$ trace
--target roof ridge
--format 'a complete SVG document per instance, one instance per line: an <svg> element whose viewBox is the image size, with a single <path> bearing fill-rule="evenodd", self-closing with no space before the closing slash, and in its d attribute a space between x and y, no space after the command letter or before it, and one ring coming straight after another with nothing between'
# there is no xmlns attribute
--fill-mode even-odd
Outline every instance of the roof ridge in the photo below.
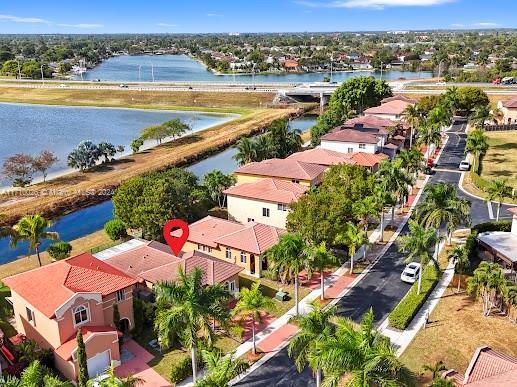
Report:
<svg viewBox="0 0 517 387"><path fill-rule="evenodd" d="M255 228L259 223L254 223L252 227L253 233L252 233L254 238L257 249L257 251L261 251L257 236L257 234Z"/></svg>

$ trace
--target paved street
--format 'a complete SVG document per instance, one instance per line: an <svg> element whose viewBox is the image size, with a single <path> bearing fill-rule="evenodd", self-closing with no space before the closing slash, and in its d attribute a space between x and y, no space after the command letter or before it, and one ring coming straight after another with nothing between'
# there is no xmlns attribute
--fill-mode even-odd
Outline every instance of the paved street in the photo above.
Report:
<svg viewBox="0 0 517 387"><path fill-rule="evenodd" d="M357 322L370 307L374 309L376 324L380 324L408 291L410 286L400 281L400 274L404 266L405 255L398 252L397 244L393 244L367 275L344 297L337 304L339 314L350 318ZM316 386L310 370L306 369L300 374L296 371L293 361L287 355L287 350L283 349L261 366L235 385L238 386L283 386L287 387L302 386ZM465 157L464 152L466 136L464 122L455 122L448 132L449 140L443 151L438 164L436 167L439 171L432 175L429 183L447 182L457 186L461 175L458 166L461 160ZM476 224L491 220L486 202L466 194L457 188L459 196L469 199L472 203L471 211L472 223ZM507 216L504 205L501 209L501 216ZM407 233L407 224L403 229L401 234ZM494 204L494 215L496 209Z"/></svg>

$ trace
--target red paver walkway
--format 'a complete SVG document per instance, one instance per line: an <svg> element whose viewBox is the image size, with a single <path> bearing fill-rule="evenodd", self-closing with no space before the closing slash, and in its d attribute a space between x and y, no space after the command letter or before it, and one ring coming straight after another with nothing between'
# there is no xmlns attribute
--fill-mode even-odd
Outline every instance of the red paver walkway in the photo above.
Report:
<svg viewBox="0 0 517 387"><path fill-rule="evenodd" d="M304 269L299 275L300 285L309 288L313 290L321 288L320 287L320 273L318 272L313 273L312 277L308 280L307 273ZM328 278L331 273L330 271L325 271L325 279Z"/></svg>
<svg viewBox="0 0 517 387"><path fill-rule="evenodd" d="M295 335L298 330L298 326L291 324L287 324L282 326L261 341L257 343L258 347L264 352L270 352L276 349L281 343Z"/></svg>
<svg viewBox="0 0 517 387"><path fill-rule="evenodd" d="M242 338L244 342L252 337L252 321L251 317L241 321L240 319L234 319L244 328L244 332ZM261 313L262 319L261 324L255 323L255 333L257 334L263 330L277 318L267 313Z"/></svg>
<svg viewBox="0 0 517 387"><path fill-rule="evenodd" d="M121 378L126 377L130 374L145 381L143 386L148 387L168 387L172 384L169 382L160 375L151 367L147 363L151 361L154 357L153 355L148 352L132 339L130 339L122 345L135 356L115 369L116 375Z"/></svg>
<svg viewBox="0 0 517 387"><path fill-rule="evenodd" d="M337 298L342 291L346 288L352 283L356 276L354 275L349 274L345 274L337 279L334 283L325 290L325 297L328 298Z"/></svg>

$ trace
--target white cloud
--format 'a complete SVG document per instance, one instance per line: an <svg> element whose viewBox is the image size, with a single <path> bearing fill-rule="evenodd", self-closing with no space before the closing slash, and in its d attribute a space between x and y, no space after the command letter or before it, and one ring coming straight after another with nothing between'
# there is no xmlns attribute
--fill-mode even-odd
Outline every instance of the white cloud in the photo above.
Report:
<svg viewBox="0 0 517 387"><path fill-rule="evenodd" d="M494 27L498 26L498 24L493 22L481 22L473 24L473 26L478 27Z"/></svg>
<svg viewBox="0 0 517 387"><path fill-rule="evenodd" d="M224 16L224 15L216 13L208 13L207 16L210 17L220 17Z"/></svg>
<svg viewBox="0 0 517 387"><path fill-rule="evenodd" d="M157 23L157 26L164 27L174 27L178 26L176 24L164 23Z"/></svg>
<svg viewBox="0 0 517 387"><path fill-rule="evenodd" d="M450 27L457 27L462 28L460 27L465 27L465 25L460 23L454 23L450 25L452 26Z"/></svg>
<svg viewBox="0 0 517 387"><path fill-rule="evenodd" d="M359 8L382 9L386 7L399 7L422 6L431 6L451 2L456 0L338 0L322 2L307 0L295 0L294 2L301 5L317 8L319 7L324 8Z"/></svg>
<svg viewBox="0 0 517 387"><path fill-rule="evenodd" d="M80 24L67 24L61 23L56 25L59 25L57 26L74 28L85 29L92 29L101 28L105 26L101 24L100 24L78 23Z"/></svg>
<svg viewBox="0 0 517 387"><path fill-rule="evenodd" d="M28 17L22 17L10 15L0 14L0 21L10 22L21 23L32 23L49 24L50 22L46 20L40 18Z"/></svg>

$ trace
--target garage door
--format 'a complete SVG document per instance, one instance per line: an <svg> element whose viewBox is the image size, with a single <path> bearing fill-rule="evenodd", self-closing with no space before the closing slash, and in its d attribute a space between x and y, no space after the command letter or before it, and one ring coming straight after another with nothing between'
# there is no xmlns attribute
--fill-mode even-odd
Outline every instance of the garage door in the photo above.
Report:
<svg viewBox="0 0 517 387"><path fill-rule="evenodd" d="M90 378L94 377L104 372L110 365L110 354L108 350L104 352L100 353L93 357L87 360L88 371Z"/></svg>

